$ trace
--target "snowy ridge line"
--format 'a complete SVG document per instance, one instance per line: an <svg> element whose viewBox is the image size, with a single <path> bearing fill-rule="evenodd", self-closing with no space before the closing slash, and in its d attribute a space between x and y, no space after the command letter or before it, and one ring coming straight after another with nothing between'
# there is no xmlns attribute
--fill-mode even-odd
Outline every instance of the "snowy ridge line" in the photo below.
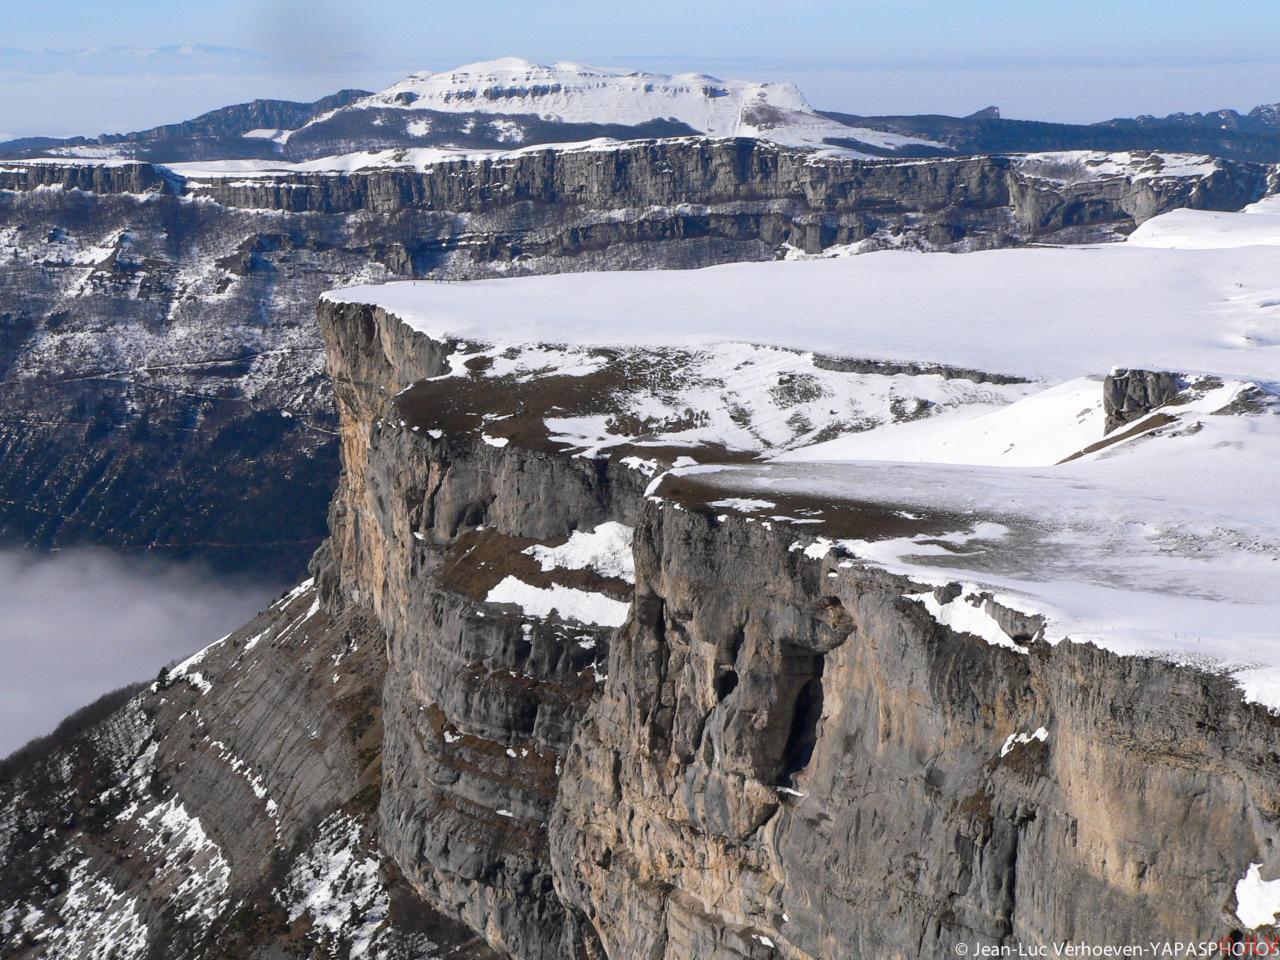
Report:
<svg viewBox="0 0 1280 960"><path fill-rule="evenodd" d="M991 598L982 596L974 585L963 585L955 597L944 602L932 591L905 595L906 599L921 604L938 623L955 631L977 636L994 646L1000 646L1025 654L1028 650L1013 639L987 609L987 604L991 602Z"/></svg>
<svg viewBox="0 0 1280 960"><path fill-rule="evenodd" d="M1226 167L1221 159L1206 155L1173 152L1076 150L1019 154L1012 159L1017 170L1029 179L1047 181L1063 185L1084 181L1093 181L1120 176L1136 180L1190 178L1204 177Z"/></svg>
<svg viewBox="0 0 1280 960"><path fill-rule="evenodd" d="M724 143L751 137L684 136L622 140L602 137L584 141L534 144L507 149L428 147L395 147L331 155L310 160L266 159L187 161L161 163L144 160L53 157L28 158L0 161L0 173L20 174L43 166L120 168L129 166L146 167L171 178L171 184L181 189L204 187L206 181L224 181L225 186L256 186L274 176L362 174L394 170L426 172L437 166L509 162L528 156L547 153L564 154L634 151L660 144L673 146ZM973 159L966 157L937 157L924 160L886 157L847 157L860 163L886 165L955 162ZM87 191L77 187L67 188L62 184L45 184L31 189ZM762 141L762 145L785 150L786 145ZM232 177L251 178L238 183ZM153 197L155 192L137 195Z"/></svg>
<svg viewBox="0 0 1280 960"><path fill-rule="evenodd" d="M394 169L426 171L437 165L484 163L496 163L544 153L563 154L643 150L658 143L671 146L725 143L753 137L699 135L623 140L602 137L583 141L534 144L506 149L431 147L396 147L339 154L309 160L267 159L158 162L140 160L67 157L40 157L0 161L0 173L21 174L43 166L96 168L145 167L170 176L176 181L199 186L204 180L224 180L234 177L266 178L274 175L363 173ZM972 157L904 158L882 157L848 157L860 164L891 165L972 161ZM787 149L786 145L761 140L761 145L777 149ZM64 189L63 184L47 184L33 189ZM256 185L252 179L242 185Z"/></svg>
<svg viewBox="0 0 1280 960"><path fill-rule="evenodd" d="M201 694L207 693L213 686L204 676L193 669L201 663L206 655L221 645L233 635L228 634L205 647L168 670L166 674L166 682L171 682L177 680L185 680ZM159 682L152 683L152 693L159 689Z"/></svg>
<svg viewBox="0 0 1280 960"><path fill-rule="evenodd" d="M331 175L352 175L396 171L427 173L434 168L458 165L507 163L538 154L573 154L634 151L658 144L674 146L753 140L766 147L809 155L809 160L854 162L861 166L925 166L974 161L972 155L909 157L871 155L843 148L822 147L814 143L780 142L759 133L742 132L730 135L707 134L622 140L606 137L580 141L539 143L503 148L472 148L441 146L399 146L350 152L309 159L268 158L155 162L135 159L54 156L0 161L0 173L19 174L44 166L118 168L135 167L152 169L165 180L139 198L153 197L162 190L201 196L200 191L217 182L226 187L252 187L269 182L277 185L283 178ZM1225 168L1226 161L1198 154L1067 151L1053 154L1012 154L1006 155L1018 174L1028 179L1063 185L1114 178L1136 180L1204 177ZM84 189L49 183L33 189ZM834 135L846 138L856 132L873 133L842 128Z"/></svg>

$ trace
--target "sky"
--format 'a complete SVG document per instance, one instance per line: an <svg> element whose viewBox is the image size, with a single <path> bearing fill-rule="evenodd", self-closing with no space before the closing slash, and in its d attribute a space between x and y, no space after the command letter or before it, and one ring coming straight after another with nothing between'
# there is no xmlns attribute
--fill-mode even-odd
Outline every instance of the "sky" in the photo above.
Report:
<svg viewBox="0 0 1280 960"><path fill-rule="evenodd" d="M143 128L253 97L311 99L348 85L377 90L407 73L512 55L549 63L560 60L670 72L696 70L727 78L795 81L815 107L865 114L933 112L965 114L995 103L1009 117L1088 122L1126 115L1235 108L1280 101L1280 24L1275 0L1235 0L1228 8L1212 0L1082 0L1013 4L980 0L851 0L779 3L774 0L657 0L620 5L552 0L474 4L380 0L79 0L46 0L39 4L7 5L0 44L0 135L64 135ZM225 48L148 55L145 51L183 45Z"/></svg>
<svg viewBox="0 0 1280 960"><path fill-rule="evenodd" d="M122 556L103 550L80 549L44 554L0 549L0 756L5 756L35 736L47 734L66 716L105 693L131 682L153 679L160 667L198 650L248 621L281 591L280 586L215 577L201 566Z"/></svg>

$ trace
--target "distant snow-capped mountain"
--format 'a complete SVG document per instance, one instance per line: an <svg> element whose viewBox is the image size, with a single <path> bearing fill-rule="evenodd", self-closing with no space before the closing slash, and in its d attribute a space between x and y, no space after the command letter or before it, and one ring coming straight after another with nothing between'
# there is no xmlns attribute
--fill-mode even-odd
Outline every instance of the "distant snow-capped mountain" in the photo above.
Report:
<svg viewBox="0 0 1280 960"><path fill-rule="evenodd" d="M101 147L107 147L111 156L165 162L225 160L304 161L389 150L422 149L475 152L605 140L626 140L691 136L756 138L788 146L858 157L932 155L951 151L927 139L854 124L816 112L794 84L726 81L704 74L666 75L561 62L548 67L514 57L465 65L449 71L416 73L377 93L349 91L310 104L263 100L225 108L184 123L128 134L58 141L37 139L7 145L4 155L102 156Z"/></svg>
<svg viewBox="0 0 1280 960"><path fill-rule="evenodd" d="M727 81L703 74L668 75L559 62L548 66L515 57L465 65L449 71L417 73L379 92L313 118L297 131L277 131L275 141L309 157L317 155L308 145L315 140L359 140L364 149L402 145L468 148L493 148L576 141L601 137L620 139L655 136L701 135L715 137L753 137L786 145L870 156L896 153L903 149L941 150L941 145L922 139L858 127L818 114L794 84Z"/></svg>
<svg viewBox="0 0 1280 960"><path fill-rule="evenodd" d="M755 137L795 146L824 147L835 141L857 139L870 146L890 150L911 144L937 146L923 140L849 126L816 113L794 84L731 80L695 73L668 75L563 62L548 66L515 57L465 65L446 72L417 73L348 107L349 111L390 109L426 113L535 117L547 123L642 127L654 123L681 124L688 132L716 137ZM517 131L509 128L508 139L517 139Z"/></svg>
<svg viewBox="0 0 1280 960"><path fill-rule="evenodd" d="M775 84L720 80L709 75L689 73L672 76L559 62L549 67L514 57L465 65L446 72L416 74L362 100L356 107L394 107L464 113L533 114L551 121L636 124L656 119L677 120L706 133L723 136L737 133L745 106L758 104L794 111L812 112L798 89L791 83Z"/></svg>

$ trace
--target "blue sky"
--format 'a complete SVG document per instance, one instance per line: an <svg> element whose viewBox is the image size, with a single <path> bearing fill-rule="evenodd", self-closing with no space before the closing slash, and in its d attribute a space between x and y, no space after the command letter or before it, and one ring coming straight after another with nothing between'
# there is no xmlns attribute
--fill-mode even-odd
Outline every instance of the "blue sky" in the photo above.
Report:
<svg viewBox="0 0 1280 960"><path fill-rule="evenodd" d="M636 4L492 1L484 4L334 0L47 0L6 9L0 46L28 50L121 46L146 48L191 43L255 51L260 57L229 53L163 62L111 53L87 60L0 53L0 133L65 133L123 129L176 120L226 102L258 96L313 97L345 85L382 86L413 69L438 69L478 59L516 55L546 62L562 59L662 70L702 70L724 76L795 80L816 106L853 112L969 112L995 102L1010 116L1087 122L1119 115L1251 106L1280 100L1280 25L1276 0L1235 0L1229 7L1209 0L1034 0L1019 4L974 0L858 0L795 3L650 0Z"/></svg>

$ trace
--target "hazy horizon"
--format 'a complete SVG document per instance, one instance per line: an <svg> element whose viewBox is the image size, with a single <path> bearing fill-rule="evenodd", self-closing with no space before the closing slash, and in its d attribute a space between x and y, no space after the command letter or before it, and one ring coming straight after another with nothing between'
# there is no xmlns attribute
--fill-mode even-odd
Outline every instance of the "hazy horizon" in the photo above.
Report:
<svg viewBox="0 0 1280 960"><path fill-rule="evenodd" d="M755 0L713 0L695 7L657 0L628 16L582 18L580 6L561 0L534 6L499 2L480 17L453 5L370 0L355 18L337 1L125 0L106 8L80 0L63 1L11 12L0 60L0 138L121 132L190 118L213 108L257 98L311 100L345 87L379 89L416 70L442 70L475 61L515 55L546 63L562 60L663 72L706 72L726 79L793 80L816 108L860 114L968 113L996 104L1008 118L1092 123L1120 116L1249 108L1280 100L1280 26L1265 0L1241 0L1230 18L1207 18L1195 0L1138 0L1120 7L1090 0L1073 5L1069 17L1042 5L1009 17L1002 6L983 0L961 5L933 0L865 0L807 3L784 9Z"/></svg>

